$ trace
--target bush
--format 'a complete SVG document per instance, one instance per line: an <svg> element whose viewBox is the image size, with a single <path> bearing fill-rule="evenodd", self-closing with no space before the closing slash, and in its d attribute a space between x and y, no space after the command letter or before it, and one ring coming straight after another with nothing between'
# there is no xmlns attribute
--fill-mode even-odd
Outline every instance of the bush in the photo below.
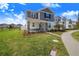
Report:
<svg viewBox="0 0 79 59"><path fill-rule="evenodd" d="M79 22L77 22L76 25L76 29L79 29Z"/></svg>

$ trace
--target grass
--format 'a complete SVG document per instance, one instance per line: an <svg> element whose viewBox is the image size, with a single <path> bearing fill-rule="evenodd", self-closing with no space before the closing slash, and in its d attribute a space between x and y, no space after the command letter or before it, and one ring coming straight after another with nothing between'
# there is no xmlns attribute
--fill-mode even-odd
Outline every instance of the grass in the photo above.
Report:
<svg viewBox="0 0 79 59"><path fill-rule="evenodd" d="M77 32L72 33L72 35L78 42L79 40L79 31Z"/></svg>
<svg viewBox="0 0 79 59"><path fill-rule="evenodd" d="M33 34L29 36L23 37L22 32L19 30L1 30L0 33L0 55L6 56L4 55L9 56L9 55L11 56L15 55L13 56L48 56L51 50L54 46L57 48L57 55L61 56L65 56L69 55L66 50L66 49L63 44L60 38L58 37L49 35L45 33ZM57 42L53 42L53 40L58 40L59 42L55 43Z"/></svg>
<svg viewBox="0 0 79 59"><path fill-rule="evenodd" d="M65 32L71 31L73 30L66 30L64 31L59 31L51 32L59 35L61 35Z"/></svg>
<svg viewBox="0 0 79 59"><path fill-rule="evenodd" d="M58 31L56 32L52 32L59 35L60 35L64 33L65 32Z"/></svg>

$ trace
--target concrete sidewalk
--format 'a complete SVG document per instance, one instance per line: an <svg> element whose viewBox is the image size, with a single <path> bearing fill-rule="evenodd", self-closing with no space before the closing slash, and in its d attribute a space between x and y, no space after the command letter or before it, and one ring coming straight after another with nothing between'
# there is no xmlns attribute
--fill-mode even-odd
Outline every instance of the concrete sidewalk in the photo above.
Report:
<svg viewBox="0 0 79 59"><path fill-rule="evenodd" d="M69 55L74 56L79 56L79 42L77 41L75 41L77 40L73 38L71 34L72 33L78 31L79 31L79 30L74 30L72 31L63 33L61 36L62 40L63 41L66 48L69 54Z"/></svg>

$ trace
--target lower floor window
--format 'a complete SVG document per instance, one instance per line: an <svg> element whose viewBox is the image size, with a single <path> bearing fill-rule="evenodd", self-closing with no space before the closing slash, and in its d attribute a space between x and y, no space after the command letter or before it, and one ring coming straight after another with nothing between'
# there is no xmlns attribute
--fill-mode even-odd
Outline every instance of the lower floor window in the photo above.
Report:
<svg viewBox="0 0 79 59"><path fill-rule="evenodd" d="M51 28L51 23L49 23L49 28Z"/></svg>
<svg viewBox="0 0 79 59"><path fill-rule="evenodd" d="M32 27L35 27L35 23L34 24L33 22Z"/></svg>
<svg viewBox="0 0 79 59"><path fill-rule="evenodd" d="M67 26L70 28L71 28L71 25Z"/></svg>

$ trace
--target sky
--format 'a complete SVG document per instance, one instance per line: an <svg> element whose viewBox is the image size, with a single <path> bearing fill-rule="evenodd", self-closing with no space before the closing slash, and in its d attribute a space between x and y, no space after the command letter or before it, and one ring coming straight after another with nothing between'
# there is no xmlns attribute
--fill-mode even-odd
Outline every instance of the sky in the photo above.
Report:
<svg viewBox="0 0 79 59"><path fill-rule="evenodd" d="M22 25L26 24L26 18L25 20L26 15L26 11L28 10L37 11L40 9L47 7L49 7L55 14L55 16L64 16L68 18L69 19L73 19L71 20L76 21L77 20L77 16L79 11L79 4L77 3L0 3L0 24L3 23L12 24L10 23L19 24L24 24Z"/></svg>

